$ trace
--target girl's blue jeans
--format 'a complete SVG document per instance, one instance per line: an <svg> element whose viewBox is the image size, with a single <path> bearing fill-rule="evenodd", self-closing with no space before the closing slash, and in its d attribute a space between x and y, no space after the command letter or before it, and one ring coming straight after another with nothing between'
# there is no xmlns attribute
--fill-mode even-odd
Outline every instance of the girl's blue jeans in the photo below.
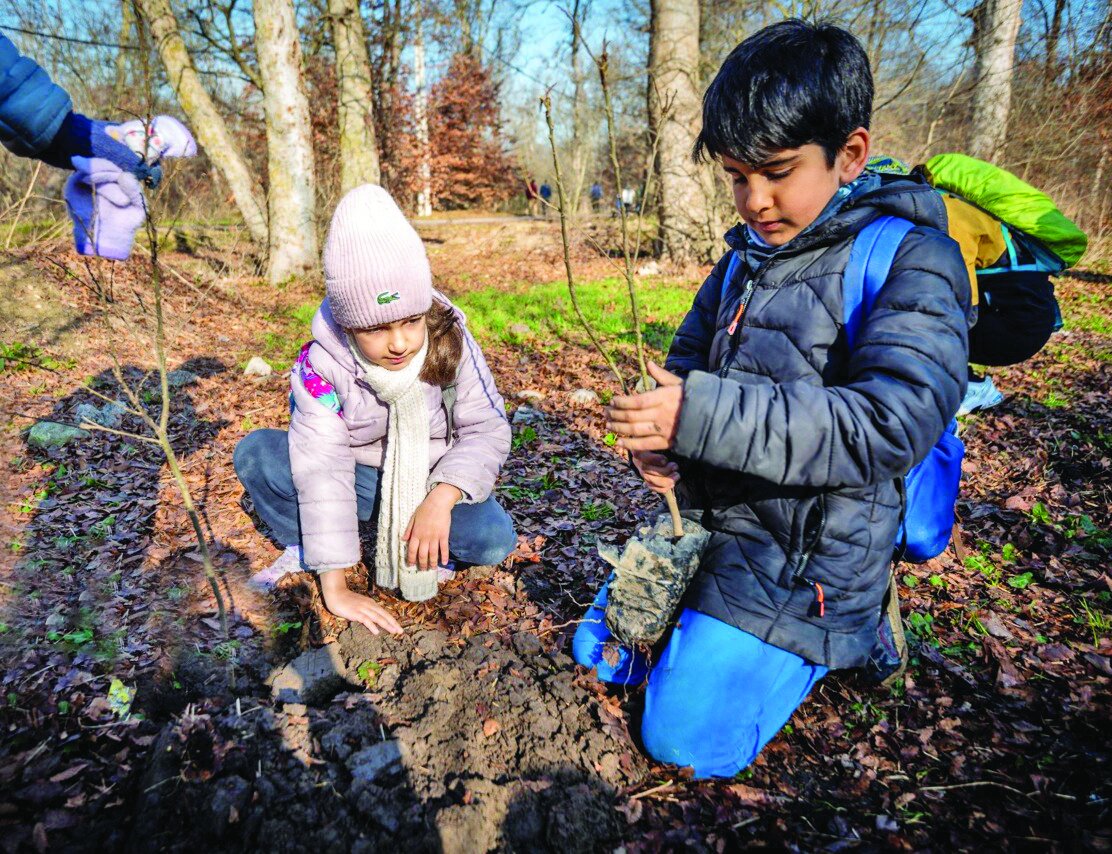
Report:
<svg viewBox="0 0 1112 854"><path fill-rule="evenodd" d="M765 744L781 729L828 668L771 645L742 630L695 610L684 608L658 662L649 668L641 654L623 649L616 665L602 659L603 645L613 639L603 620L609 581L586 614L573 640L574 660L587 667L596 667L599 680L635 685L648 677L641 731L645 748L656 760L694 768L695 778L732 777L752 763Z"/></svg>
<svg viewBox="0 0 1112 854"><path fill-rule="evenodd" d="M233 456L236 473L252 500L257 514L279 544L287 546L301 543L296 487L293 482L289 457L287 431L261 428L250 433L237 444ZM473 565L493 565L501 562L517 545L512 519L491 495L483 502L476 504L458 504L453 508L448 550L454 560ZM365 522L377 516L380 470L369 466L357 465L354 469L358 519Z"/></svg>

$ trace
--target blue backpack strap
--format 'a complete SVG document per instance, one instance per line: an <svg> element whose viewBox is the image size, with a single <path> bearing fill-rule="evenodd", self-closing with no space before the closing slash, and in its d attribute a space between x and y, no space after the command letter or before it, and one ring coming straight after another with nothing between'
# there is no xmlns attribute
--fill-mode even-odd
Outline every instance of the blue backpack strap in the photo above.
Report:
<svg viewBox="0 0 1112 854"><path fill-rule="evenodd" d="M735 250L731 250L731 254L726 271L722 280L720 295L720 306L724 303L733 277L737 267L740 262L740 254Z"/></svg>
<svg viewBox="0 0 1112 854"><path fill-rule="evenodd" d="M847 340L850 350L854 348L857 337L864 320L870 312L880 291L887 279L896 253L905 236L915 225L906 219L885 215L874 220L859 232L855 239L843 277L843 316Z"/></svg>

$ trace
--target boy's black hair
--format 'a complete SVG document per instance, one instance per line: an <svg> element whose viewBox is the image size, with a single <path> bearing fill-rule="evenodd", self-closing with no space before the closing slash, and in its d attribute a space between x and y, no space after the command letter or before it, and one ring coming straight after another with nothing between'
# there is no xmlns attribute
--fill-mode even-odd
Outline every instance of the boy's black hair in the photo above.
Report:
<svg viewBox="0 0 1112 854"><path fill-rule="evenodd" d="M703 97L703 126L694 144L693 157L699 162L725 155L754 167L768 160L774 151L816 143L824 149L829 166L833 166L836 154L857 127L869 128L874 90L868 58L857 39L837 26L792 19L769 26L741 42L728 56Z"/></svg>

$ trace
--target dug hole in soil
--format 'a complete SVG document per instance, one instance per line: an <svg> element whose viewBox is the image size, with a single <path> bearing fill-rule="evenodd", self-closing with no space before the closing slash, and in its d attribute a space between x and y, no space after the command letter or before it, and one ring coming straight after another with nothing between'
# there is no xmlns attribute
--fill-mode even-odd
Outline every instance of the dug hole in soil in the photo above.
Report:
<svg viewBox="0 0 1112 854"><path fill-rule="evenodd" d="M305 652L269 675L274 700L264 696L258 708L231 704L210 715L184 714L163 727L140 785L129 846L140 851L186 850L206 841L211 850L343 851L399 850L461 852L497 850L599 850L617 844L627 823L619 793L644 777L649 767L632 743L615 698L599 703L602 690L592 676L578 672L569 656L546 648L536 634L455 636L428 628L399 636L373 635L362 626L351 625L330 645ZM514 580L508 572L496 571L490 581L513 588Z"/></svg>

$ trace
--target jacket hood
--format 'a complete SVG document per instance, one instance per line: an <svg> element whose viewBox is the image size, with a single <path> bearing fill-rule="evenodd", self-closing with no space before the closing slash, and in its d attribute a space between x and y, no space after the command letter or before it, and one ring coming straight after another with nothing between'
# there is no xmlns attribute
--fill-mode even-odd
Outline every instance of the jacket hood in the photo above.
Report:
<svg viewBox="0 0 1112 854"><path fill-rule="evenodd" d="M947 221L946 211L941 196L922 177L878 174L879 186L851 200L814 231L803 233L777 252L777 257L785 257L823 245L833 244L849 238L879 216L889 215L906 219L918 226L925 226L945 232ZM745 224L740 222L728 231L724 239L732 248L743 251L746 245Z"/></svg>

